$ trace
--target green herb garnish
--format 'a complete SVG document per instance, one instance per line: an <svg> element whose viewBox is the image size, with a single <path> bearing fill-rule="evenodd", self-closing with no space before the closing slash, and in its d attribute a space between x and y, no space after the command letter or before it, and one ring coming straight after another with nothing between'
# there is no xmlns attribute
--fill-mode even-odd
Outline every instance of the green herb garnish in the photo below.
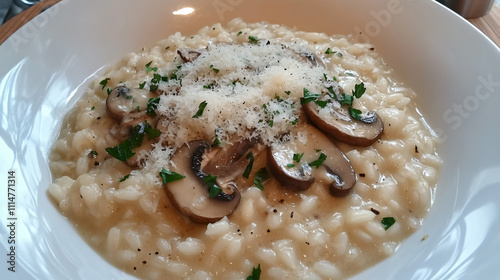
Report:
<svg viewBox="0 0 500 280"><path fill-rule="evenodd" d="M223 191L222 190L216 183L217 176L212 176L214 175L208 174L203 180L207 187L208 187L209 195L210 198L213 198Z"/></svg>
<svg viewBox="0 0 500 280"><path fill-rule="evenodd" d="M114 147L109 147L105 149L109 154L119 160L124 162L135 154L132 149L141 145L144 137L145 132L142 125L140 124L133 128L131 136L123 142L118 145Z"/></svg>
<svg viewBox="0 0 500 280"><path fill-rule="evenodd" d="M207 105L207 103L208 102L204 101L199 104L199 108L195 115L192 116L192 118L198 118L203 114L204 110Z"/></svg>
<svg viewBox="0 0 500 280"><path fill-rule="evenodd" d="M364 93L365 93L366 89L363 82L359 83L361 84L357 84L356 83L355 88L352 93L353 96L359 99Z"/></svg>
<svg viewBox="0 0 500 280"><path fill-rule="evenodd" d="M264 167L257 171L255 175L254 182L255 186L261 190L264 190L263 182L264 182L269 179L269 176L266 168Z"/></svg>
<svg viewBox="0 0 500 280"><path fill-rule="evenodd" d="M164 184L168 184L166 183L177 181L182 179L186 177L185 176L169 170L166 170L165 168L161 168L163 169L159 172L160 177L161 177Z"/></svg>
<svg viewBox="0 0 500 280"><path fill-rule="evenodd" d="M360 120L362 118L361 114L362 114L361 110L356 109L352 107L350 107L349 106L348 111L352 118L357 119L355 120Z"/></svg>
<svg viewBox="0 0 500 280"><path fill-rule="evenodd" d="M161 131L152 127L149 123L146 122L146 125L144 130L146 135L147 135L148 139L151 140L161 135Z"/></svg>
<svg viewBox="0 0 500 280"><path fill-rule="evenodd" d="M301 159L304 154L305 153L298 154L294 153L293 156L293 161L299 163Z"/></svg>
<svg viewBox="0 0 500 280"><path fill-rule="evenodd" d="M316 100L315 102L318 106L322 108L326 107L326 106L328 102L329 101L324 101Z"/></svg>
<svg viewBox="0 0 500 280"><path fill-rule="evenodd" d="M210 67L216 74L219 73L220 70L216 68L213 67L213 65L210 65Z"/></svg>
<svg viewBox="0 0 500 280"><path fill-rule="evenodd" d="M289 168L291 168L295 167L295 164L290 163L290 164L285 165Z"/></svg>
<svg viewBox="0 0 500 280"><path fill-rule="evenodd" d="M291 93L291 91L283 91L288 95L292 94Z"/></svg>
<svg viewBox="0 0 500 280"><path fill-rule="evenodd" d="M255 44L259 43L258 42L258 38L254 36L249 36L248 38L250 43Z"/></svg>
<svg viewBox="0 0 500 280"><path fill-rule="evenodd" d="M303 97L300 98L300 102L302 105L313 101L315 101L321 96L318 94L311 94L305 87L303 90Z"/></svg>
<svg viewBox="0 0 500 280"><path fill-rule="evenodd" d="M322 165L322 163L326 160L327 156L323 153L321 153L318 159L310 163L309 162L309 166L318 168L318 167Z"/></svg>
<svg viewBox="0 0 500 280"><path fill-rule="evenodd" d="M239 31L237 34L237 36L241 35L242 33L242 31Z"/></svg>
<svg viewBox="0 0 500 280"><path fill-rule="evenodd" d="M146 71L146 73L148 73L152 71L156 72L159 69L156 67L150 67L152 63L152 61L151 61L145 65Z"/></svg>
<svg viewBox="0 0 500 280"><path fill-rule="evenodd" d="M129 174L127 175L126 175L122 178L118 181L121 182L122 182L126 180L130 177L130 174Z"/></svg>
<svg viewBox="0 0 500 280"><path fill-rule="evenodd" d="M203 88L206 89L213 89L215 87L216 83L214 80L213 82L207 85L204 85Z"/></svg>
<svg viewBox="0 0 500 280"><path fill-rule="evenodd" d="M147 103L146 111L146 115L153 117L156 117L157 115L156 110L160 100L160 97L156 97L154 98L150 98Z"/></svg>
<svg viewBox="0 0 500 280"><path fill-rule="evenodd" d="M247 160L249 161L247 166L243 174L243 177L248 179L253 166L254 161L254 157L252 152L249 152L246 157Z"/></svg>
<svg viewBox="0 0 500 280"><path fill-rule="evenodd" d="M139 89L144 89L144 87L146 83L146 81L142 82L144 83L139 84Z"/></svg>
<svg viewBox="0 0 500 280"><path fill-rule="evenodd" d="M92 106L90 110L94 110L95 108L95 106Z"/></svg>
<svg viewBox="0 0 500 280"><path fill-rule="evenodd" d="M395 222L395 219L392 217L386 217L382 219L381 222L384 226L385 231L386 230L390 228Z"/></svg>
<svg viewBox="0 0 500 280"><path fill-rule="evenodd" d="M106 86L109 79L110 81L110 78L106 78L102 80L102 82L101 80L99 84L102 85L102 89L103 91Z"/></svg>
<svg viewBox="0 0 500 280"><path fill-rule="evenodd" d="M259 263L257 268L253 268L252 273L251 275L246 278L246 280L260 280L261 270L260 265Z"/></svg>

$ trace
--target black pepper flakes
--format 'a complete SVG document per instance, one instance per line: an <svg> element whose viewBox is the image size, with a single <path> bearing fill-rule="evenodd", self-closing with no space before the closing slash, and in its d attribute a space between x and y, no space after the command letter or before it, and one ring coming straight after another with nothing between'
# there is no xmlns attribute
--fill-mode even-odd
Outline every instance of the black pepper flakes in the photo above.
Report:
<svg viewBox="0 0 500 280"><path fill-rule="evenodd" d="M293 218L294 214L293 210L290 215L290 218Z"/></svg>
<svg viewBox="0 0 500 280"><path fill-rule="evenodd" d="M155 255L158 255L159 254L158 250L156 253L155 251Z"/></svg>
<svg viewBox="0 0 500 280"><path fill-rule="evenodd" d="M280 199L280 201L279 201L281 204L284 203L285 200L284 199Z"/></svg>
<svg viewBox="0 0 500 280"><path fill-rule="evenodd" d="M361 177L365 177L366 176L365 173L359 173L360 178Z"/></svg>
<svg viewBox="0 0 500 280"><path fill-rule="evenodd" d="M100 164L100 162L96 161L95 163L94 161L94 166L99 166Z"/></svg>
<svg viewBox="0 0 500 280"><path fill-rule="evenodd" d="M141 249L139 248L136 250L139 252L141 252Z"/></svg>
<svg viewBox="0 0 500 280"><path fill-rule="evenodd" d="M148 262L145 260L141 263L146 264Z"/></svg>
<svg viewBox="0 0 500 280"><path fill-rule="evenodd" d="M373 208L369 209L376 215L379 215L381 213L379 211Z"/></svg>
<svg viewBox="0 0 500 280"><path fill-rule="evenodd" d="M277 213L277 209L273 209L273 212L276 213Z"/></svg>
<svg viewBox="0 0 500 280"><path fill-rule="evenodd" d="M310 243L306 241L305 243L306 245L310 245Z"/></svg>
<svg viewBox="0 0 500 280"><path fill-rule="evenodd" d="M415 144L415 153L419 153L418 148L417 144L416 146Z"/></svg>
<svg viewBox="0 0 500 280"><path fill-rule="evenodd" d="M133 269L136 270L137 270L137 267L134 266Z"/></svg>
<svg viewBox="0 0 500 280"><path fill-rule="evenodd" d="M270 231L270 229L267 229L268 234Z"/></svg>

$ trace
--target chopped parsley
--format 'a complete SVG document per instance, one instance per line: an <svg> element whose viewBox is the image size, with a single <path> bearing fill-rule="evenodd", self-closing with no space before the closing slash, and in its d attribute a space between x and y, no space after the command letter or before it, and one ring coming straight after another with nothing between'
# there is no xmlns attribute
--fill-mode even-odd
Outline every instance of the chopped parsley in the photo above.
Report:
<svg viewBox="0 0 500 280"><path fill-rule="evenodd" d="M356 83L355 88L352 92L352 95L358 99L365 93L366 89L363 82L359 83L361 84L357 84Z"/></svg>
<svg viewBox="0 0 500 280"><path fill-rule="evenodd" d="M145 65L146 73L148 73L152 71L156 72L159 69L156 67L150 67L152 63L152 61L151 61Z"/></svg>
<svg viewBox="0 0 500 280"><path fill-rule="evenodd" d="M121 182L122 182L126 180L130 177L130 174L129 174L127 175L126 175L122 178L118 181Z"/></svg>
<svg viewBox="0 0 500 280"><path fill-rule="evenodd" d="M296 125L298 123L299 119L300 118L297 118L291 122L292 125Z"/></svg>
<svg viewBox="0 0 500 280"><path fill-rule="evenodd" d="M385 231L386 230L390 228L395 222L395 219L392 217L386 217L382 219L381 222L384 226Z"/></svg>
<svg viewBox="0 0 500 280"><path fill-rule="evenodd" d="M309 166L318 168L318 167L322 165L322 163L326 160L327 156L323 153L321 153L318 159L310 163L309 162Z"/></svg>
<svg viewBox="0 0 500 280"><path fill-rule="evenodd" d="M114 147L109 147L105 149L109 154L119 160L124 162L135 154L132 149L141 145L145 134L144 127L142 124L139 124L134 127L132 131L131 136L123 142L118 145Z"/></svg>
<svg viewBox="0 0 500 280"><path fill-rule="evenodd" d="M170 78L170 79L175 80L179 79L178 78L177 74L178 70L176 70L172 72Z"/></svg>
<svg viewBox="0 0 500 280"><path fill-rule="evenodd" d="M89 152L91 153L90 154L94 156L92 157L94 157L98 156L98 152L94 150L93 150Z"/></svg>
<svg viewBox="0 0 500 280"><path fill-rule="evenodd" d="M352 107L350 107L349 106L348 111L352 118L357 119L355 120L360 120L362 118L361 114L362 114L361 110L356 109Z"/></svg>
<svg viewBox="0 0 500 280"><path fill-rule="evenodd" d="M207 105L207 103L208 102L204 101L199 104L199 108L197 112L191 117L194 118L198 118L203 115L204 110Z"/></svg>
<svg viewBox="0 0 500 280"><path fill-rule="evenodd" d="M316 101L318 99L320 95L318 94L311 94L305 87L303 90L303 97L300 98L300 101L301 105L314 101Z"/></svg>
<svg viewBox="0 0 500 280"><path fill-rule="evenodd" d="M215 87L216 83L214 80L213 82L207 85L204 85L203 88L206 89L213 89Z"/></svg>
<svg viewBox="0 0 500 280"><path fill-rule="evenodd" d="M335 51L334 52L331 48L327 48L327 51L326 49L325 54L335 54L340 57L344 56L342 54L342 53Z"/></svg>
<svg viewBox="0 0 500 280"><path fill-rule="evenodd" d="M214 67L212 66L214 65L210 65L210 67L216 74L219 73L220 70Z"/></svg>
<svg viewBox="0 0 500 280"><path fill-rule="evenodd" d="M261 270L260 265L259 263L257 268L254 267L252 271L252 274L245 279L248 280L260 280Z"/></svg>
<svg viewBox="0 0 500 280"><path fill-rule="evenodd" d="M111 88L107 88L107 95L111 95L109 94L113 91L112 90Z"/></svg>
<svg viewBox="0 0 500 280"><path fill-rule="evenodd" d="M160 97L156 97L154 98L150 98L147 103L146 111L146 115L153 117L156 117L157 115L156 110L160 100Z"/></svg>
<svg viewBox="0 0 500 280"><path fill-rule="evenodd" d="M339 97L338 95L338 100L341 104L342 105L347 105L352 106L353 102L353 96L348 94L342 93Z"/></svg>
<svg viewBox="0 0 500 280"><path fill-rule="evenodd" d="M289 168L291 168L295 167L295 164L290 163L290 164L285 165Z"/></svg>
<svg viewBox="0 0 500 280"><path fill-rule="evenodd" d="M328 102L329 101L321 100L323 101L317 100L315 102L318 106L322 108L326 107L326 106Z"/></svg>
<svg viewBox="0 0 500 280"><path fill-rule="evenodd" d="M92 106L90 110L94 110L95 108L95 106Z"/></svg>
<svg viewBox="0 0 500 280"><path fill-rule="evenodd" d="M102 90L104 90L105 86L106 88L107 83L110 79L111 78L106 78L102 80L102 82L101 80L99 84L102 85Z"/></svg>
<svg viewBox="0 0 500 280"><path fill-rule="evenodd" d="M257 171L255 175L254 182L255 186L261 190L264 190L263 182L264 182L269 179L269 175L266 168L264 167Z"/></svg>
<svg viewBox="0 0 500 280"><path fill-rule="evenodd" d="M246 157L247 160L249 161L247 166L243 174L243 177L248 179L253 166L254 161L254 157L252 152L249 152Z"/></svg>
<svg viewBox="0 0 500 280"><path fill-rule="evenodd" d="M288 95L292 94L291 93L291 91L283 91Z"/></svg>
<svg viewBox="0 0 500 280"><path fill-rule="evenodd" d="M215 138L213 144L210 146L213 148L219 146L220 146L221 143L217 136L217 133L215 133Z"/></svg>
<svg viewBox="0 0 500 280"><path fill-rule="evenodd" d="M239 31L237 34L237 36L241 35L242 33L242 31Z"/></svg>
<svg viewBox="0 0 500 280"><path fill-rule="evenodd" d="M214 175L208 174L203 180L207 187L208 187L209 195L210 198L213 198L223 191L222 190L216 183L217 176L212 176Z"/></svg>
<svg viewBox="0 0 500 280"><path fill-rule="evenodd" d="M145 134L146 134L149 140L151 140L157 137L161 134L161 131L152 127L149 123L146 122L145 130Z"/></svg>
<svg viewBox="0 0 500 280"><path fill-rule="evenodd" d="M166 183L177 181L182 179L186 177L185 176L169 170L166 170L165 168L161 168L163 169L159 172L160 177L161 177L164 184L168 184Z"/></svg>
<svg viewBox="0 0 500 280"><path fill-rule="evenodd" d="M331 86L327 88L328 92L327 94L331 97L329 98L331 98L335 100L339 99L338 98L333 88L333 86Z"/></svg>
<svg viewBox="0 0 500 280"><path fill-rule="evenodd" d="M248 38L250 43L255 44L259 43L258 42L258 38L254 36L249 36Z"/></svg>
<svg viewBox="0 0 500 280"><path fill-rule="evenodd" d="M294 153L293 156L293 161L299 163L301 159L304 154L305 153L298 154Z"/></svg>
<svg viewBox="0 0 500 280"><path fill-rule="evenodd" d="M146 83L146 81L142 82L144 83L139 84L139 89L144 89L144 87Z"/></svg>

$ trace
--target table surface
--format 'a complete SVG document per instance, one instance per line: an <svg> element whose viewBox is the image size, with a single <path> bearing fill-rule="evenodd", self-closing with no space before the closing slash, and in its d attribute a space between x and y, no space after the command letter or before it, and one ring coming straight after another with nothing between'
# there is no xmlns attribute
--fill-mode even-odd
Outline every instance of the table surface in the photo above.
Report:
<svg viewBox="0 0 500 280"><path fill-rule="evenodd" d="M0 45L17 30L37 15L44 9L47 7L55 4L62 0L43 0L13 18L0 27ZM493 41L498 46L500 46L500 7L497 2L493 6L489 13L485 16L478 18L468 20Z"/></svg>

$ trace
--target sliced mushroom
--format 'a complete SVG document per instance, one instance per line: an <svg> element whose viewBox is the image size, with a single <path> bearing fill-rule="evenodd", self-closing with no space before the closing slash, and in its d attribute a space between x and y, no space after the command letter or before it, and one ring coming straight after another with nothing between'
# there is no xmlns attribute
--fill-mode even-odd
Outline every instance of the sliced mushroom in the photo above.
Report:
<svg viewBox="0 0 500 280"><path fill-rule="evenodd" d="M195 50L183 48L184 49L178 49L177 52L183 61L187 63L188 62L192 62L198 58L201 54L201 52Z"/></svg>
<svg viewBox="0 0 500 280"><path fill-rule="evenodd" d="M291 140L278 144L273 145L269 151L268 156L269 165L273 174L283 187L296 191L305 190L314 182L328 185L332 195L337 196L343 196L349 193L350 189L354 186L356 179L355 174L349 161L342 151L322 132L311 125L305 124L299 126L291 132ZM327 156L322 163L317 166L313 163L321 158L321 154ZM294 154L298 155L294 158Z"/></svg>
<svg viewBox="0 0 500 280"><path fill-rule="evenodd" d="M368 146L380 138L384 128L384 125L381 118L374 112L368 112L363 115L360 120L354 119L349 113L347 105L341 106L339 102L335 100L331 100L334 102L333 106L322 109L314 102L309 102L303 106L304 109L311 122L330 136L336 139L351 145L360 146ZM325 111L329 109L332 111Z"/></svg>
<svg viewBox="0 0 500 280"><path fill-rule="evenodd" d="M118 122L127 122L131 120L145 117L147 104L150 98L157 97L157 94L144 89L130 89L125 86L116 86L107 97L106 104L107 114Z"/></svg>
<svg viewBox="0 0 500 280"><path fill-rule="evenodd" d="M193 141L184 145L177 150L172 157L170 170L186 176L183 179L168 183L165 188L167 195L174 206L184 215L188 216L191 221L198 223L210 223L215 222L226 216L232 214L238 205L241 197L239 190L235 185L227 185L226 189L233 193L226 193L232 199L228 200L210 198L208 188L203 180L205 175L200 169L202 156L210 146L206 141Z"/></svg>

